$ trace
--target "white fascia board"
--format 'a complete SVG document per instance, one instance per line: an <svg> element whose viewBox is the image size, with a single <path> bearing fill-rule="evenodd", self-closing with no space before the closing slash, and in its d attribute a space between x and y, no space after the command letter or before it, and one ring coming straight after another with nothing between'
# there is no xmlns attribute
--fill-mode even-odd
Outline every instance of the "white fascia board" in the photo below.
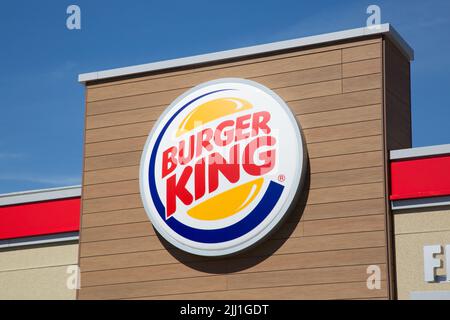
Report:
<svg viewBox="0 0 450 320"><path fill-rule="evenodd" d="M414 292L410 292L410 299L413 300L450 300L450 291L412 291Z"/></svg>
<svg viewBox="0 0 450 320"><path fill-rule="evenodd" d="M69 232L67 233L61 233L50 235L39 236L19 238L3 240L0 240L0 249L6 249L20 247L41 245L54 243L79 241L79 232Z"/></svg>
<svg viewBox="0 0 450 320"><path fill-rule="evenodd" d="M81 186L77 185L78 186L73 186L56 188L35 190L20 192L11 193L5 194L0 195L0 206L15 205L19 204L60 199L76 197L81 197Z"/></svg>
<svg viewBox="0 0 450 320"><path fill-rule="evenodd" d="M167 69L204 63L221 61L231 59L295 48L299 48L308 46L357 38L365 36L380 34L386 34L410 60L414 60L414 53L410 46L406 43L390 24L382 24L372 27L366 27L312 36L277 42L224 51L188 57L157 62L126 67L88 73L80 74L78 78L78 82L85 83L89 81L100 80L123 76L133 75L141 73Z"/></svg>
<svg viewBox="0 0 450 320"><path fill-rule="evenodd" d="M390 151L390 160L394 160L409 159L423 157L434 156L441 155L450 154L450 144L445 144L447 145L442 145L422 147L406 149L396 150Z"/></svg>

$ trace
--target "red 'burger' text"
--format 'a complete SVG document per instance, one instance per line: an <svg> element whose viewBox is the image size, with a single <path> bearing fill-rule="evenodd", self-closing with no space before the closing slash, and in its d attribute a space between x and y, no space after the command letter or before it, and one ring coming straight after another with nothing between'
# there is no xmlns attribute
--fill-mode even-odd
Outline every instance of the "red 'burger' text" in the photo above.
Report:
<svg viewBox="0 0 450 320"><path fill-rule="evenodd" d="M231 183L237 183L241 176L241 167L248 175L255 176L264 175L272 170L275 165L276 156L275 152L276 138L270 135L271 130L268 124L271 117L270 112L263 111L240 116L235 119L227 119L220 123L214 128L206 128L181 140L174 146L167 148L162 154L162 179L166 179L166 218L172 216L176 211L177 198L187 205L202 198L207 192L211 193L217 190L219 186L219 172ZM226 156L214 151L218 147L228 147ZM190 178L194 178L194 190L188 190L186 186ZM179 166L184 168L174 173Z"/></svg>

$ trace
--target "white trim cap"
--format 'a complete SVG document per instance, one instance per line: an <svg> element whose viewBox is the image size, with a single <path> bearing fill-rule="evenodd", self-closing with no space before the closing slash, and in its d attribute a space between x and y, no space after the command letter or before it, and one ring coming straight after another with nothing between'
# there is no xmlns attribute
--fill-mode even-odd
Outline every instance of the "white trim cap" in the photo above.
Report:
<svg viewBox="0 0 450 320"><path fill-rule="evenodd" d="M299 48L307 46L357 38L372 35L383 34L387 35L409 60L414 60L414 51L391 25L387 23L371 27L365 27L324 34L265 44L218 52L151 63L100 71L80 74L78 78L78 82L85 83L89 81L100 80L123 76L133 75L141 73L172 68L226 60L236 58L249 56L257 54L273 52L288 49Z"/></svg>
<svg viewBox="0 0 450 320"><path fill-rule="evenodd" d="M18 204L52 200L68 198L77 197L81 196L81 186L77 185L78 186L72 186L55 188L47 189L34 190L4 194L0 194L0 206L14 205Z"/></svg>

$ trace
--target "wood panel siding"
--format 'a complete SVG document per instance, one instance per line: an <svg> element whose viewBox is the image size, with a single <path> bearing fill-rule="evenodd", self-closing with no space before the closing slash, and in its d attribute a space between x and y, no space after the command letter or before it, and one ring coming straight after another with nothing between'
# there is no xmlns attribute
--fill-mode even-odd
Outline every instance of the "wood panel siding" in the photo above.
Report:
<svg viewBox="0 0 450 320"><path fill-rule="evenodd" d="M385 176L385 194L390 195L390 167L388 164L390 160L390 150L412 148L411 104L410 60L404 56L398 48L388 39L384 37L383 41L384 87L383 85L384 102L384 114ZM386 239L388 250L387 257L388 277L387 281L388 285L389 294L392 299L397 298L398 295L396 273L396 260L394 230L394 219L389 199L386 197Z"/></svg>
<svg viewBox="0 0 450 320"><path fill-rule="evenodd" d="M386 107L386 118L387 144L388 150L403 149L412 147L411 103L410 67L410 63L395 46L391 41L385 39L385 55L386 73L385 77L386 87L385 91Z"/></svg>
<svg viewBox="0 0 450 320"><path fill-rule="evenodd" d="M293 51L187 68L88 84L86 107L86 138L84 164L82 225L80 251L81 281L80 299L197 299L306 299L321 298L328 299L389 298L387 257L384 155L384 118L382 40L379 36ZM287 102L301 125L309 154L309 176L302 198L285 223L263 243L244 253L231 257L212 259L190 255L172 247L157 235L144 211L139 192L139 163L143 147L151 129L163 110L178 96L196 84L223 77L234 77L251 79L271 88ZM369 290L366 285L367 265L380 265L383 276L381 290Z"/></svg>

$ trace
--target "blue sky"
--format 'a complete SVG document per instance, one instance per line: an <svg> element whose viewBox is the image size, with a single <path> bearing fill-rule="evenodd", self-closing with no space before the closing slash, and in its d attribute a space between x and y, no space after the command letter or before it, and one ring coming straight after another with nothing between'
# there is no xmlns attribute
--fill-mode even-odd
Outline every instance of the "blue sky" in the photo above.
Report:
<svg viewBox="0 0 450 320"><path fill-rule="evenodd" d="M189 1L99 1L76 0L68 1L16 1L2 2L0 13L0 88L2 113L0 119L0 193L77 184L81 182L84 99L83 86L77 83L77 74L86 72L144 63L300 37L364 26L367 18L365 11L369 4L378 4L382 10L382 22L391 22L414 49L417 57L412 66L413 146L419 146L450 143L450 58L450 0L415 1L334 1L328 0L306 1L261 0L255 1L232 0L222 1L193 0ZM80 5L82 12L82 30L69 31L66 27L66 8L71 4Z"/></svg>

